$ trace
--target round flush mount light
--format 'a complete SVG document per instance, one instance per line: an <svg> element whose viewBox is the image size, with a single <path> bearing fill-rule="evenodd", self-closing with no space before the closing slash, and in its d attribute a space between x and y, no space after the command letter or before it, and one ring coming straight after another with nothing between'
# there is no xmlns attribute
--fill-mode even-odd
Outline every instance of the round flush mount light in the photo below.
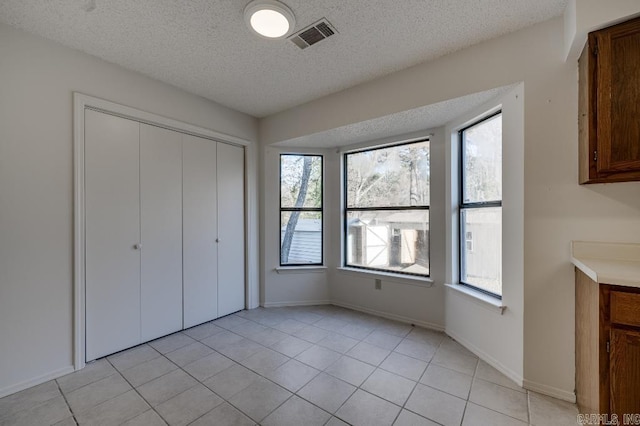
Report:
<svg viewBox="0 0 640 426"><path fill-rule="evenodd" d="M251 29L261 36L268 39L280 39L289 35L293 30L295 26L295 18L292 11L285 5L279 1L271 0L254 0L246 6L244 13L245 21L250 29Z"/></svg>

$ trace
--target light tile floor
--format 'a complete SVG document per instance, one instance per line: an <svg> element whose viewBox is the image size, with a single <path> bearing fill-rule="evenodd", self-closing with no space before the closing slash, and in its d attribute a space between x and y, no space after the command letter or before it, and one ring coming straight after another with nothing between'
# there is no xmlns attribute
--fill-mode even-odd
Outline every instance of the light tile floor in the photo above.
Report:
<svg viewBox="0 0 640 426"><path fill-rule="evenodd" d="M578 411L575 405L524 390L450 338L441 333L333 306L261 309L244 311L156 340L91 363L82 370L4 398L0 400L0 425L199 425L357 425L549 425L575 425Z"/></svg>

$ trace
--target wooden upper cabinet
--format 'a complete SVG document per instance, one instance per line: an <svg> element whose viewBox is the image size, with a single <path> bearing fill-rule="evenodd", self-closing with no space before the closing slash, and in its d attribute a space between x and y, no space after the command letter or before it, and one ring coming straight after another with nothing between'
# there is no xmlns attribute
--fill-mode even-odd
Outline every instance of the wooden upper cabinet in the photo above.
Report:
<svg viewBox="0 0 640 426"><path fill-rule="evenodd" d="M579 61L579 99L580 183L598 183L632 181L640 180L640 17L614 26L590 33L588 40Z"/></svg>

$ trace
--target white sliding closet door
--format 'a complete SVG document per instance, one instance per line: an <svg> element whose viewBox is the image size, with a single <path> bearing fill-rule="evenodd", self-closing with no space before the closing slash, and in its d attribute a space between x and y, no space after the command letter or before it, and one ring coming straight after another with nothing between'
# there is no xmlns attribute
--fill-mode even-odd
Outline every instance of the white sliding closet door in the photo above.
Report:
<svg viewBox="0 0 640 426"><path fill-rule="evenodd" d="M140 123L140 160L141 254L141 341L148 341L182 329L182 135L176 132Z"/></svg>
<svg viewBox="0 0 640 426"><path fill-rule="evenodd" d="M140 342L140 251L136 249L140 239L139 160L139 123L129 120L93 111L85 110L85 214L86 220L86 357L87 361L136 345Z"/></svg>
<svg viewBox="0 0 640 426"><path fill-rule="evenodd" d="M217 227L216 142L192 136L183 135L183 267L184 327L187 328L214 319L218 317L218 303L217 270L218 266Z"/></svg>
<svg viewBox="0 0 640 426"><path fill-rule="evenodd" d="M218 143L217 158L218 208L218 308L218 316L223 316L244 309L245 305L245 283L244 190L244 148Z"/></svg>

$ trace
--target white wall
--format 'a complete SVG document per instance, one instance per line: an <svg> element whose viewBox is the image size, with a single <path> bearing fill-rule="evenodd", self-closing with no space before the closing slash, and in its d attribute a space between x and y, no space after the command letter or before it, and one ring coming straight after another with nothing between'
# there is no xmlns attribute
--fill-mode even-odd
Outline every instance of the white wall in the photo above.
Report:
<svg viewBox="0 0 640 426"><path fill-rule="evenodd" d="M506 307L504 312L448 287L445 306L446 316L446 332L521 385L523 381L524 353L524 192L524 85L520 84L504 96L474 110L447 125L445 133L451 143L447 148L447 206L450 206L447 212L447 283L458 283L458 237L459 173L459 141L458 130L499 107L503 115L502 184L502 302Z"/></svg>
<svg viewBox="0 0 640 426"><path fill-rule="evenodd" d="M577 60L585 44L589 32L604 28L625 20L631 16L640 15L640 3L636 0L569 0L564 14L565 26L564 38L565 48L565 56L570 60Z"/></svg>
<svg viewBox="0 0 640 426"><path fill-rule="evenodd" d="M268 144L346 125L497 87L523 82L526 94L524 108L525 165L524 176L524 323L523 344L525 385L550 394L572 398L574 385L574 272L570 263L569 246L571 239L634 242L640 241L640 183L581 186L577 185L577 62L565 62L563 18L557 18L531 27L343 91L261 120L260 125L261 142ZM424 316L430 305L415 307L415 300L426 301L439 296L418 296L408 289L402 292L389 285L390 300L370 294L371 282L349 278L344 285L355 291L349 298L371 306L395 309L403 308L406 301L411 312L419 311ZM339 283L333 283L334 271L330 274L332 298L341 299L347 297ZM517 365L517 351L507 365ZM463 313L447 312L454 316Z"/></svg>
<svg viewBox="0 0 640 426"><path fill-rule="evenodd" d="M254 118L228 109L199 97L90 56L0 24L0 162L0 396L68 370L72 364L73 206L73 183L72 92L77 91L252 141L257 140L257 123ZM257 165L257 149L252 149L250 164ZM255 193L255 169L249 177ZM248 260L255 264L258 259L255 255ZM249 214L257 220L256 209Z"/></svg>
<svg viewBox="0 0 640 426"><path fill-rule="evenodd" d="M280 153L298 153L319 154L324 156L325 176L327 175L326 164L331 151L319 149L318 150L265 147L262 151L261 161L263 177L261 188L262 193L261 202L261 266L261 281L263 285L262 306L306 305L311 304L325 304L329 302L329 295L327 283L327 270L315 268L310 271L303 268L282 268L278 271L280 259L280 216L279 181ZM325 249L324 258L328 258L326 248L330 243L332 233L326 228L326 221L333 211L331 206L325 201L325 222L324 239ZM325 194L327 191L328 183L325 187Z"/></svg>

